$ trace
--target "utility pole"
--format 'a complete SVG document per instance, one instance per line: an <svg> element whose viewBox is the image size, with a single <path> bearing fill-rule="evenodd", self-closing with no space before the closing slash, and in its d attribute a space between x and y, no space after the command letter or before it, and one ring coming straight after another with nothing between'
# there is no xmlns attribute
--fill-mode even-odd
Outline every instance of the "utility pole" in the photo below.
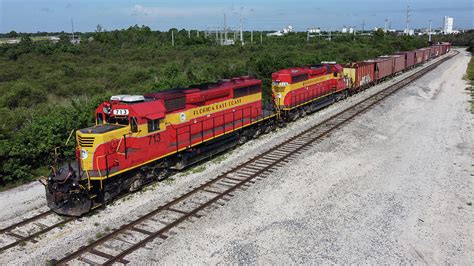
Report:
<svg viewBox="0 0 474 266"><path fill-rule="evenodd" d="M172 45L174 48L174 32L175 31L171 30L172 41Z"/></svg>
<svg viewBox="0 0 474 266"><path fill-rule="evenodd" d="M329 41L331 41L331 29L329 29Z"/></svg>
<svg viewBox="0 0 474 266"><path fill-rule="evenodd" d="M432 21L433 20L429 19L429 42L431 43L432 39L432 35L431 37L432 31Z"/></svg>
<svg viewBox="0 0 474 266"><path fill-rule="evenodd" d="M251 30L251 44L253 44L253 30Z"/></svg>
<svg viewBox="0 0 474 266"><path fill-rule="evenodd" d="M407 5L406 14L406 35L409 35L409 25L410 19L409 21L410 15L410 7L411 6Z"/></svg>
<svg viewBox="0 0 474 266"><path fill-rule="evenodd" d="M199 39L199 30L197 30L197 36Z"/></svg>
<svg viewBox="0 0 474 266"><path fill-rule="evenodd" d="M188 39L192 38L191 37L191 30L188 30Z"/></svg>
<svg viewBox="0 0 474 266"><path fill-rule="evenodd" d="M242 17L242 13L240 13L240 38L241 46L245 45L244 44L243 31Z"/></svg>
<svg viewBox="0 0 474 266"><path fill-rule="evenodd" d="M224 38L225 40L223 41L227 42L227 32L226 19L226 15L224 12Z"/></svg>
<svg viewBox="0 0 474 266"><path fill-rule="evenodd" d="M74 29L73 19L71 19L72 33L72 40L74 41L75 40L75 36Z"/></svg>
<svg viewBox="0 0 474 266"><path fill-rule="evenodd" d="M307 43L309 43L309 41L310 33L308 29L307 34Z"/></svg>
<svg viewBox="0 0 474 266"><path fill-rule="evenodd" d="M384 31L387 32L388 30L387 29L387 25L388 19L385 19Z"/></svg>
<svg viewBox="0 0 474 266"><path fill-rule="evenodd" d="M260 39L260 43L262 46L263 42L263 33L261 30Z"/></svg>
<svg viewBox="0 0 474 266"><path fill-rule="evenodd" d="M365 29L365 20L363 20L362 27L362 35L364 33Z"/></svg>

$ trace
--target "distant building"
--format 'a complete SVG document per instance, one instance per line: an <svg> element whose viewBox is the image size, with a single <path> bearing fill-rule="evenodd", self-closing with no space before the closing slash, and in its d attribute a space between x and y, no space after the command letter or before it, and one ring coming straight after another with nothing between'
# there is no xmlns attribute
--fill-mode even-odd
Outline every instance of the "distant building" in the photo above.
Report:
<svg viewBox="0 0 474 266"><path fill-rule="evenodd" d="M21 41L18 39L10 39L5 42L8 44L17 44Z"/></svg>
<svg viewBox="0 0 474 266"><path fill-rule="evenodd" d="M352 27L348 27L344 26L343 27L341 31L343 33L347 33L352 34L354 33L354 29Z"/></svg>
<svg viewBox="0 0 474 266"><path fill-rule="evenodd" d="M283 34L287 34L288 33L293 32L293 27L290 25L282 29Z"/></svg>
<svg viewBox="0 0 474 266"><path fill-rule="evenodd" d="M58 43L60 40L60 38L56 36L52 36L48 39L53 43Z"/></svg>
<svg viewBox="0 0 474 266"><path fill-rule="evenodd" d="M321 29L317 27L312 27L314 28L308 28L307 32L308 31L310 33L314 33L319 34L321 33Z"/></svg>
<svg viewBox="0 0 474 266"><path fill-rule="evenodd" d="M405 35L413 36L414 34L414 29L409 29L407 34L407 32L406 28L403 32L404 36Z"/></svg>
<svg viewBox="0 0 474 266"><path fill-rule="evenodd" d="M232 39L226 39L228 40L223 40L222 46L223 45L234 45L235 43L236 42Z"/></svg>
<svg viewBox="0 0 474 266"><path fill-rule="evenodd" d="M452 17L446 16L444 18L443 29L443 33L446 34L452 34L453 32L454 19Z"/></svg>
<svg viewBox="0 0 474 266"><path fill-rule="evenodd" d="M289 26L282 29L276 32L266 34L268 35L266 36L282 36L291 32L293 32L293 28L290 24Z"/></svg>

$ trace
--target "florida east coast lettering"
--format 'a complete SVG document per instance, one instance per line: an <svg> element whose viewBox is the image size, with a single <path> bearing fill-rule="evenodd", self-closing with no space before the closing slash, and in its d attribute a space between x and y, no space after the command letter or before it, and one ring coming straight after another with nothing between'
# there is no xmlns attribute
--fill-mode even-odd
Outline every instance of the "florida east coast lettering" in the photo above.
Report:
<svg viewBox="0 0 474 266"><path fill-rule="evenodd" d="M210 106L206 106L198 109L193 110L193 115L197 116L200 115L211 113L216 111L220 111L231 107L239 105L242 103L242 99L235 99L225 102L217 103Z"/></svg>

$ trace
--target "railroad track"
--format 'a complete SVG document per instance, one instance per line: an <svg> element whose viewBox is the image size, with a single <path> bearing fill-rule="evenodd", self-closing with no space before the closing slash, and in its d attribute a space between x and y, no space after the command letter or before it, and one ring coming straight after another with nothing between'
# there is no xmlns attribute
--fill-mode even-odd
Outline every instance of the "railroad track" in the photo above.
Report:
<svg viewBox="0 0 474 266"><path fill-rule="evenodd" d="M34 242L36 238L50 231L55 228L60 227L64 225L74 219L69 217L68 218L59 216L49 209L48 211L38 214L14 224L11 225L0 230L0 253L6 250L14 247L20 245L25 244L29 241Z"/></svg>
<svg viewBox="0 0 474 266"><path fill-rule="evenodd" d="M62 265L79 262L93 265L97 264L130 263L125 257L153 241L163 242L172 234L172 230L182 226L184 222L199 218L205 214L207 210L224 205L234 194L238 190L245 189L258 180L264 179L272 173L307 151L331 132L350 121L356 116L366 111L376 104L408 84L419 78L445 61L455 56L458 52L454 53L413 74L407 78L334 115L322 122L283 142L247 161L233 168L150 212L102 237L59 260L52 260L54 264Z"/></svg>

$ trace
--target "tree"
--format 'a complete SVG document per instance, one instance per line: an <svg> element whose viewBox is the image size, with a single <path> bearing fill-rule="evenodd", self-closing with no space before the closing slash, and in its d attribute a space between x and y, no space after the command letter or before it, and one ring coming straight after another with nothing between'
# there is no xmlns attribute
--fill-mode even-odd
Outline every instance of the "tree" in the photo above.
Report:
<svg viewBox="0 0 474 266"><path fill-rule="evenodd" d="M8 34L8 38L14 38L18 37L18 33L17 32L12 30L12 32L11 30Z"/></svg>
<svg viewBox="0 0 474 266"><path fill-rule="evenodd" d="M379 28L374 32L374 36L378 37L381 38L379 37L384 37L385 33L383 29Z"/></svg>
<svg viewBox="0 0 474 266"><path fill-rule="evenodd" d="M62 32L59 37L60 39L59 43L65 45L71 44L70 43L70 41L68 35L63 32Z"/></svg>

